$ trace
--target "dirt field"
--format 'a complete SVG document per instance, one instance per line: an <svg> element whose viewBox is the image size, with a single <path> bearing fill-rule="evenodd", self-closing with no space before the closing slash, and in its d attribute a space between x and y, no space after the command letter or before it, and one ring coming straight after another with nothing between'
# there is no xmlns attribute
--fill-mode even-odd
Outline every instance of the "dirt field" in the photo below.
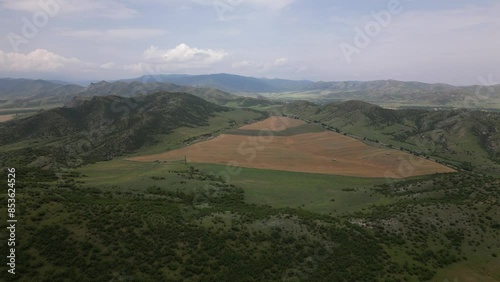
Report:
<svg viewBox="0 0 500 282"><path fill-rule="evenodd" d="M253 130L276 131L282 131L288 128L294 127L305 124L303 121L285 117L279 117L273 116L263 121L244 126L238 129L243 130Z"/></svg>
<svg viewBox="0 0 500 282"><path fill-rule="evenodd" d="M0 122L5 122L10 120L13 119L14 115L0 115Z"/></svg>
<svg viewBox="0 0 500 282"><path fill-rule="evenodd" d="M129 160L144 162L180 160L186 156L188 162L197 163L233 164L242 167L302 172L364 177L378 177L401 178L438 173L454 172L451 168L396 150L373 148L357 140L334 132L325 131L321 132L300 134L292 136L274 136L270 134L265 134L258 136L231 135L223 134L214 139L196 144L177 150L150 156L135 157ZM300 124L295 120L270 118L268 120L240 128L250 130L271 128L280 129L278 121L282 124Z"/></svg>

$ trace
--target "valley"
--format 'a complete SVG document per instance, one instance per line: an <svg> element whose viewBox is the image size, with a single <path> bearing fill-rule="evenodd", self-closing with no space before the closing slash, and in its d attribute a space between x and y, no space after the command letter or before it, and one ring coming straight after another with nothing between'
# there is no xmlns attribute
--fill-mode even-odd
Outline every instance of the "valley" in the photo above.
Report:
<svg viewBox="0 0 500 282"><path fill-rule="evenodd" d="M462 1L362 0L358 1L252 0L124 1L0 0L0 179L0 282L439 282L500 282L500 52L500 1Z"/></svg>
<svg viewBox="0 0 500 282"><path fill-rule="evenodd" d="M174 281L223 280L229 277L246 280L334 281L346 276L359 281L440 281L457 277L495 281L499 279L498 254L500 183L492 166L486 171L482 165L495 163L496 113L464 111L389 110L358 101L318 105L308 102L297 102L279 106L250 108L221 106L187 93L158 92L141 97L105 96L73 100L64 107L44 110L0 124L0 159L3 165L14 166L18 172L19 206L24 223L18 230L29 243L18 247L25 258L25 280L40 277L55 280L64 277L80 280L104 266L114 271L102 271L97 280L129 279L133 278ZM453 146L452 139L470 143L469 151L476 159L468 157L468 151ZM240 263L250 258L251 272Z"/></svg>
<svg viewBox="0 0 500 282"><path fill-rule="evenodd" d="M418 158L398 150L376 149L366 145L359 141L343 135L312 126L310 131L305 123L289 118L270 118L262 122L245 126L236 131L223 134L211 140L195 144L188 147L165 153L150 156L136 157L129 160L146 162L159 161L172 161L186 159L188 163L206 163L225 164L230 163L236 166L265 169L301 172L330 174L360 177L387 178L402 178L439 173L451 173L455 170L422 158Z"/></svg>

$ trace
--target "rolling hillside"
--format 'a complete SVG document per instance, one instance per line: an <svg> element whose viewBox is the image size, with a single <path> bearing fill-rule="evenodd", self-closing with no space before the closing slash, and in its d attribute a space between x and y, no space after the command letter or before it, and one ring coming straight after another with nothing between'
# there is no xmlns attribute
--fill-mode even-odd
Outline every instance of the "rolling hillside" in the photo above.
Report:
<svg viewBox="0 0 500 282"><path fill-rule="evenodd" d="M360 82L355 81L347 82L319 82L308 85L305 90L320 91L322 99L332 99L351 100L355 99L377 103L396 103L426 106L473 107L481 105L489 99L500 99L500 85L490 86L467 86L461 87L444 84L429 84L418 82L405 82L393 80L382 80L378 81Z"/></svg>
<svg viewBox="0 0 500 282"><path fill-rule="evenodd" d="M408 82L393 80L361 81L346 81L314 82L306 80L298 80L272 79L249 77L227 74L212 74L208 75L161 75L145 76L123 81L156 82L174 83L179 85L216 88L232 93L245 93L249 94L270 93L274 99L283 100L293 100L302 99L325 103L340 100L344 101L351 100L360 100L393 107L439 107L464 108L485 108L496 109L500 108L500 85L488 86L475 85L469 86L455 86L441 83L435 84L416 82Z"/></svg>
<svg viewBox="0 0 500 282"><path fill-rule="evenodd" d="M209 118L217 113L229 110L189 94L162 92L138 98L127 98L116 96L95 97L89 100L77 99L68 107L58 108L41 112L28 118L0 124L0 142L3 146L1 155L4 160L14 160L18 163L39 166L53 165L62 166L73 166L86 162L109 159L138 149L145 144L151 144L155 142L154 136L171 133L175 129L181 127L194 127L207 125Z"/></svg>
<svg viewBox="0 0 500 282"><path fill-rule="evenodd" d="M132 162L118 156L133 156L174 150L172 140L181 140L179 148L210 139L223 132L242 135L242 141L259 140L259 133L268 128L276 133L275 141L301 141L288 138L304 131L347 131L371 139L364 141L378 147L385 140L413 148L412 138L434 137L436 156L445 145L451 148L451 138L460 142L471 141L470 146L498 141L495 114L462 110L458 111L388 110L364 102L356 101L319 106L306 101L290 104L283 109L287 115L295 115L316 124L305 124L297 118L289 119L289 128L284 128L271 119L260 122L266 114L247 109L227 109L189 94L160 92L135 99L117 96L78 97L65 107L40 112L32 117L0 124L0 164L16 168L19 205L23 221L18 230L28 244L20 244L18 250L26 259L26 270L22 279L72 280L148 280L279 281L343 281L348 277L353 281L440 281L461 275L471 277L472 281L498 281L499 180L474 172L460 171L451 174L423 176L406 180L366 179L328 175L194 163L153 161L148 163ZM327 146L336 146L351 137L335 134L339 139L325 142ZM482 131L488 139L480 143L469 134ZM448 159L458 159L463 152L457 152ZM317 142L322 140L308 137L304 141ZM433 149L431 141L421 148ZM320 146L312 145L310 150L323 150ZM476 154L462 157L471 159L482 155ZM7 178L8 170L2 170L3 177ZM282 155L296 157L296 152ZM0 249L7 252L5 243Z"/></svg>
<svg viewBox="0 0 500 282"><path fill-rule="evenodd" d="M418 155L433 156L463 168L493 173L500 171L500 113L465 110L440 110L434 111L407 109L403 110L395 110L385 109L378 106L359 101L349 101L340 103L333 103L323 106L319 106L309 102L298 102L289 104L283 109L286 114L321 123L347 133L363 138L368 142L389 144L396 148L408 150Z"/></svg>
<svg viewBox="0 0 500 282"><path fill-rule="evenodd" d="M41 80L20 79L4 78L0 78L0 98L6 98L15 99L31 97L43 98L49 96L63 96L75 94L81 91L85 88L77 85L63 85L58 83Z"/></svg>
<svg viewBox="0 0 500 282"><path fill-rule="evenodd" d="M213 103L224 106L245 107L267 107L280 104L261 97L256 98L244 97L235 95L213 88L186 86L182 86L165 82L145 82L132 81L126 82L122 81L112 82L103 81L91 84L85 88L80 86L67 84L63 85L41 80L9 79L0 79L0 98L6 98L0 102L0 108L9 109L16 108L39 107L50 105L62 105L68 103L75 97L87 97L115 95L125 97L134 97L140 95L146 95L162 91L188 93L206 100Z"/></svg>
<svg viewBox="0 0 500 282"><path fill-rule="evenodd" d="M159 91L170 91L190 93L221 105L227 104L229 100L241 100L241 95L247 95L258 99L260 104L272 105L280 101L286 101L307 100L322 104L327 104L333 101L359 100L394 108L417 107L458 108L467 108L500 109L500 85L488 86L455 86L444 84L430 84L418 82L405 82L393 80L365 81L314 82L305 80L295 80L257 78L226 74L212 74L210 75L150 75L132 79L126 79L113 82L104 81L93 83L84 88L80 86L40 80L12 79L0 79L0 98L8 98L9 103L0 103L0 108L15 107L34 107L46 104L63 104L75 96L93 96L118 95L127 97L139 94L147 94ZM272 98L274 102L264 99L258 94L265 94L267 98ZM246 102L237 101L237 106Z"/></svg>

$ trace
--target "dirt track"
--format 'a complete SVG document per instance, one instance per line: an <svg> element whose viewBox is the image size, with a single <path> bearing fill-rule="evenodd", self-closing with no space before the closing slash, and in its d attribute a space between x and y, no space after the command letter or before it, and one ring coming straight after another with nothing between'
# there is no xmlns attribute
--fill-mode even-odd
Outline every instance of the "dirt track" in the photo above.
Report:
<svg viewBox="0 0 500 282"><path fill-rule="evenodd" d="M229 135L223 134L214 139L196 144L185 148L156 155L137 157L130 159L135 161L148 162L159 160L179 160L187 157L188 162L226 164L231 162L241 167L328 174L363 177L378 177L403 178L428 174L454 172L451 168L396 150L380 149L371 147L355 139L334 132L326 131L325 132L301 134L293 136L280 137L264 134L260 137L254 136ZM277 123L275 119L240 128L248 130L276 128ZM289 125L296 120L288 119L290 123L286 121Z"/></svg>

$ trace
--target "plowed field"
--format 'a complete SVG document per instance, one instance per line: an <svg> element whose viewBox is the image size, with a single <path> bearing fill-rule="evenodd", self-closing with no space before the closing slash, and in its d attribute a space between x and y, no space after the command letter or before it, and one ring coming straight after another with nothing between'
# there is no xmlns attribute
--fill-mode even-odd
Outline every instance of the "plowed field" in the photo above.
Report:
<svg viewBox="0 0 500 282"><path fill-rule="evenodd" d="M231 164L242 167L302 172L378 178L386 177L393 178L404 178L428 174L453 172L454 170L446 166L396 150L374 148L353 138L329 131L306 133L289 136L275 136L272 131L281 131L296 126L304 125L303 121L287 118L280 118L272 117L267 120L242 127L240 130L250 130L260 132L256 136L223 134L211 140L199 143L180 149L155 155L136 157L129 160L144 162L178 160L186 158L188 162L199 163Z"/></svg>

